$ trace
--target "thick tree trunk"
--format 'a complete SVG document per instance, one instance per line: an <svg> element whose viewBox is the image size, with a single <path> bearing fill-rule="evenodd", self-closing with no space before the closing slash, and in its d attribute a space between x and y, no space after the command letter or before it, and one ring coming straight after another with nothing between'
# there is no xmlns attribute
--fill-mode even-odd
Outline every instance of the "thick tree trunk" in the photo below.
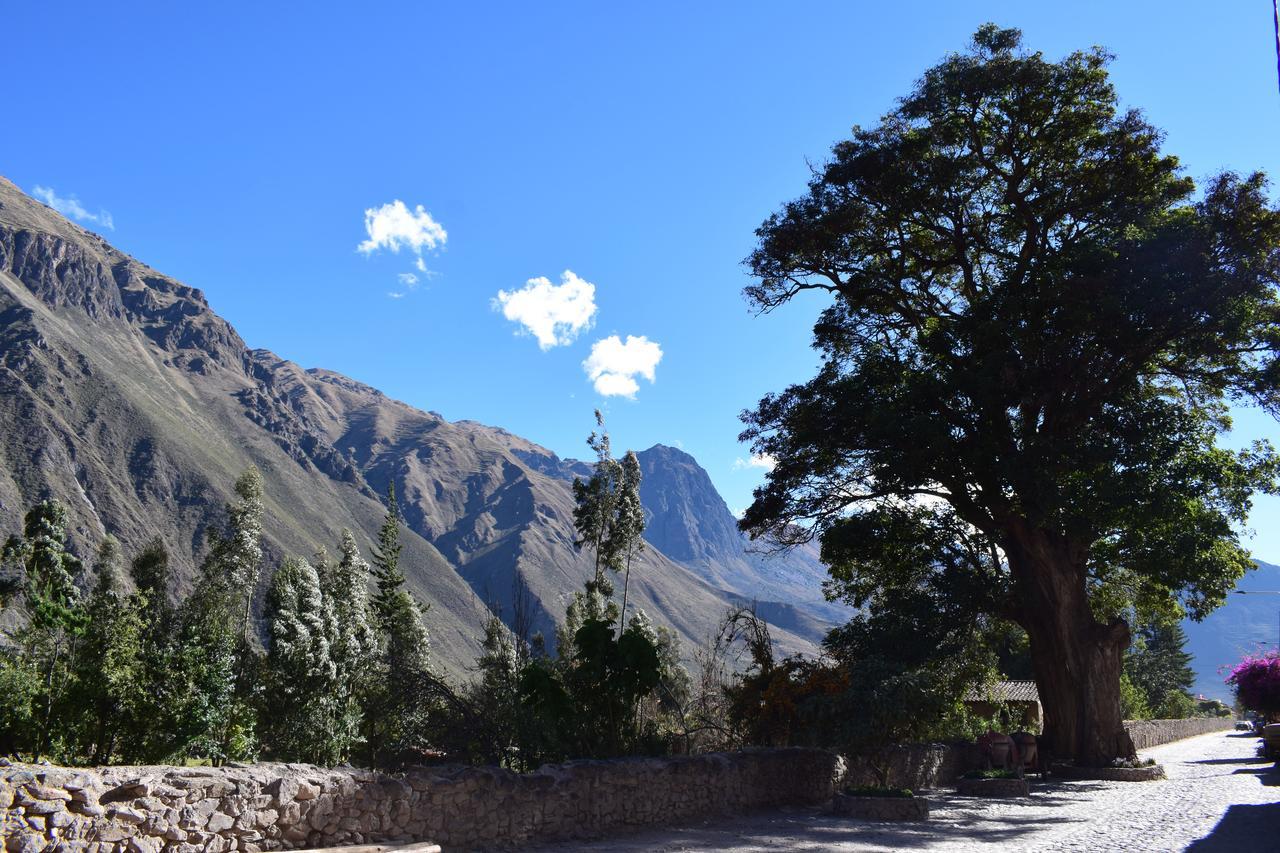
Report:
<svg viewBox="0 0 1280 853"><path fill-rule="evenodd" d="M1073 759L1080 765L1105 766L1116 758L1132 758L1136 752L1122 722L1119 685L1123 653L1130 640L1129 628L1121 619L1105 625L1093 617L1086 590L1085 555L1055 535L1017 523L1010 529L1005 548L1022 612L1020 622L1029 635L1031 656L1044 713L1044 732L1047 749L1057 758Z"/></svg>

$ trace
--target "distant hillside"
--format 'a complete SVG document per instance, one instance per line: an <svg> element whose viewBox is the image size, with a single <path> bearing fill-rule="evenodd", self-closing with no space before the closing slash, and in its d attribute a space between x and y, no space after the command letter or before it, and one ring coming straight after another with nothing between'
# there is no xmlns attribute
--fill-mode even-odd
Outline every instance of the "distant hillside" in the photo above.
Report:
<svg viewBox="0 0 1280 853"><path fill-rule="evenodd" d="M1240 660L1245 653L1257 651L1261 647L1274 650L1280 639L1280 595L1231 593L1223 606L1199 623L1188 620L1183 624L1188 637L1188 649L1194 657L1192 663L1197 677L1192 691L1230 703L1233 698L1231 690L1223 681L1226 669ZM1239 582L1237 589L1247 591L1280 591L1280 566L1258 561L1258 570L1249 573Z"/></svg>
<svg viewBox="0 0 1280 853"><path fill-rule="evenodd" d="M235 478L252 463L265 474L267 562L336 544L341 527L353 528L366 551L384 511L380 498L393 481L407 522L403 559L412 589L431 606L428 620L437 655L459 673L473 660L489 606L510 619L515 589L527 591L534 627L549 635L571 594L591 571L591 557L574 549L572 478L590 470L500 428L464 421L452 422L392 399L375 389L329 370L303 368L264 349L251 349L198 291L151 269L32 199L0 177L0 534L18 530L24 509L44 497L58 497L70 506L73 546L85 554L109 531L130 550L159 534L175 556L179 591L188 587L205 549L205 528L220 521ZM821 573L812 554L800 552L766 563L748 555L724 504L693 457L657 447L645 452L645 504L652 522L649 547L634 567L630 600L682 635L688 651L707 637L724 611L739 600L757 598L777 622L774 634L783 652L810 652L834 618L818 591Z"/></svg>

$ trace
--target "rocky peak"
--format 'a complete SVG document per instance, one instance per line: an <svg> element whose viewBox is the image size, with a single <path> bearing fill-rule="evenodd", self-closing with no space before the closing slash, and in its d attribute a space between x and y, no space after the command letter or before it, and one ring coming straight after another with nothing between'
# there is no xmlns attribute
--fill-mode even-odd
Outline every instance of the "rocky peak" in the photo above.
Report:
<svg viewBox="0 0 1280 853"><path fill-rule="evenodd" d="M644 538L673 559L684 561L715 560L742 557L743 541L733 516L706 472L691 455L679 449L659 444L637 454L642 469L641 499L649 518Z"/></svg>
<svg viewBox="0 0 1280 853"><path fill-rule="evenodd" d="M111 247L103 238L73 224L53 210L27 196L11 182L0 177L0 273L7 273L23 284L30 293L49 307L79 309L94 320L126 320L161 348L173 354L174 365L195 372L206 372L212 363L235 369L243 364L245 343L228 323L211 310L202 292L161 274Z"/></svg>

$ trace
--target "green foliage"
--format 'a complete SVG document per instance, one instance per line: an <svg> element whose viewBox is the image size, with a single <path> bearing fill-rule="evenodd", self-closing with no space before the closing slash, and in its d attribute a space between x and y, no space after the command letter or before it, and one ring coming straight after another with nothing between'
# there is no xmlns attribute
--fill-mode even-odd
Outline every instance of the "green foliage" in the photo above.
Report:
<svg viewBox="0 0 1280 853"><path fill-rule="evenodd" d="M1237 452L1216 447L1229 399L1249 400L1272 412L1280 411L1280 213L1269 203L1261 174L1210 178L1198 200L1175 159L1159 150L1163 135L1136 111L1121 112L1099 48L1054 61L1020 49L1020 33L988 25L977 31L972 49L937 64L875 128L856 127L809 183L808 192L765 221L748 263L757 279L746 294L764 312L811 289L831 298L813 327L823 363L814 379L765 398L747 417L743 439L778 461L743 518L744 530L790 542L818 534L842 592L855 598L884 584L900 588L912 572L934 573L930 588L960 612L1002 617L1028 632L1050 724L1062 731L1064 756L1114 740L1086 736L1093 726L1115 726L1112 686L1089 679L1128 644L1120 613L1134 607L1149 615L1183 608L1197 619L1215 608L1252 563L1238 538L1254 492L1275 489L1278 457L1267 443ZM1112 755L1078 756L1104 764Z"/></svg>
<svg viewBox="0 0 1280 853"><path fill-rule="evenodd" d="M1155 717L1162 719L1183 719L1192 717L1197 715L1198 707L1196 700L1186 692L1182 690L1169 690L1155 710Z"/></svg>
<svg viewBox="0 0 1280 853"><path fill-rule="evenodd" d="M236 481L235 490L239 500L227 507L228 523L223 533L214 535L212 549L202 565L200 580L180 612L184 664L189 685L188 712L193 729L200 732L190 748L216 762L253 759L258 748L255 732L262 660L259 643L252 629L252 602L260 574L263 509L262 477L256 468L250 468Z"/></svg>
<svg viewBox="0 0 1280 853"><path fill-rule="evenodd" d="M376 664L374 686L366 698L364 732L371 762L380 765L392 765L410 760L425 745L427 728L432 708L423 698L434 679L429 663L430 650L428 632L422 621L421 608L407 591L400 589L390 596L385 606L379 657Z"/></svg>
<svg viewBox="0 0 1280 853"><path fill-rule="evenodd" d="M198 706L194 692L194 674L199 664L197 648L183 645L184 629L168 597L171 583L168 551L161 539L155 538L146 544L129 565L141 608L142 628L139 666L142 688L135 701L135 713L120 744L121 756L126 763L160 763L181 760L203 724L191 711Z"/></svg>
<svg viewBox="0 0 1280 853"><path fill-rule="evenodd" d="M86 603L87 627L75 655L72 695L74 706L78 709L81 749L95 765L109 763L123 734L129 730L142 707L145 689L142 654L145 598L127 595L124 586L119 543L109 535L101 542L95 567L97 582Z"/></svg>
<svg viewBox="0 0 1280 853"><path fill-rule="evenodd" d="M399 566L399 557L402 547L399 540L400 527L402 522L396 497L394 481L389 481L387 495L387 513L378 535L378 539L373 552L373 574L378 585L373 600L373 609L384 631L388 631L396 604L394 600L404 584L406 579Z"/></svg>
<svg viewBox="0 0 1280 853"><path fill-rule="evenodd" d="M445 745L453 757L492 761L526 769L547 758L623 755L664 749L670 719L688 702L689 686L676 636L638 612L620 634L612 620L620 612L595 587L575 601L568 618L574 627L559 659L546 658L538 645L516 636L495 616L487 626L477 685L457 692L432 671L424 610L405 588L399 564L399 517L392 492L371 572L351 533L344 530L336 563L322 551L311 560L287 558L271 575L263 606L264 650L254 627L254 595L262 559L262 480L254 469L239 479L224 529L214 532L195 587L176 607L170 603L169 553L159 538L147 544L129 564L130 591L118 543L110 536L101 543L91 592L83 597L75 581L81 564L65 547L66 512L56 502L45 502L29 512L23 535L9 538L3 566L28 613L20 645L0 644L0 749L36 758L45 754L65 763L161 762L254 760L260 752L274 759L332 764L350 760L391 767L430 759ZM630 455L618 510L605 531L605 551L620 555L623 572L644 524L637 510L638 462ZM377 575L377 595L369 601L370 574Z"/></svg>
<svg viewBox="0 0 1280 853"><path fill-rule="evenodd" d="M986 770L976 770L965 773L962 778L969 779L1008 779L1019 778L1017 772L1011 770L1001 769L990 769Z"/></svg>
<svg viewBox="0 0 1280 853"><path fill-rule="evenodd" d="M1139 720L1150 719L1153 715L1144 692L1135 685L1127 672L1122 672L1120 679L1120 691L1121 713L1124 720Z"/></svg>
<svg viewBox="0 0 1280 853"><path fill-rule="evenodd" d="M25 753L34 753L39 719L38 699L41 691L41 677L35 661L17 649L0 648L0 754L7 755Z"/></svg>
<svg viewBox="0 0 1280 853"><path fill-rule="evenodd" d="M270 641L266 664L267 681L263 694L260 734L266 754L273 757L287 757L320 764L336 764L350 748L347 732L333 729L334 712L333 702L338 672L331 653L331 642L337 632L331 601L322 594L320 575L308 561L291 557L274 573L267 597L266 612Z"/></svg>
<svg viewBox="0 0 1280 853"><path fill-rule="evenodd" d="M341 558L334 566L322 565L320 573L321 590L333 616L333 632L330 638L330 655L335 671L331 687L332 712L327 727L336 749L337 760L347 760L361 738L359 731L363 713L363 703L372 688L378 652L378 638L368 599L369 565L361 556L353 534L345 529L340 540Z"/></svg>
<svg viewBox="0 0 1280 853"><path fill-rule="evenodd" d="M1142 694L1143 702L1135 711L1145 707L1158 719L1180 719L1195 715L1197 710L1189 691L1194 681L1194 672L1191 667L1191 655L1184 649L1188 638L1178 621L1160 621L1139 626L1124 661L1124 676L1132 686Z"/></svg>
<svg viewBox="0 0 1280 853"><path fill-rule="evenodd" d="M527 761L582 757L603 758L631 754L641 749L647 737L637 718L637 703L656 689L662 678L662 665L656 644L636 625L616 636L612 622L589 619L573 634L572 657L559 667L544 659L530 660L520 674L521 701L526 705L533 720L532 729L542 736L531 745Z"/></svg>
<svg viewBox="0 0 1280 853"><path fill-rule="evenodd" d="M35 730L24 739L35 760L51 751L57 758L64 754L72 726L68 717L75 648L86 626L86 616L75 580L83 568L80 560L66 548L66 508L56 500L44 500L25 515L23 536L10 536L5 545L0 560L22 576L22 605L29 623L19 638L20 653L39 675L39 688L31 704ZM15 720L21 712L15 709Z"/></svg>

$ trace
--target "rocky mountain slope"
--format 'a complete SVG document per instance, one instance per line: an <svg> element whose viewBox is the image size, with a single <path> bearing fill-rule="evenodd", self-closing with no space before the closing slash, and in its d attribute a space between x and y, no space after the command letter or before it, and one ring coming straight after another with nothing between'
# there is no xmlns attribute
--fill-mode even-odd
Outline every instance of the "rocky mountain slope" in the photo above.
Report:
<svg viewBox="0 0 1280 853"><path fill-rule="evenodd" d="M188 586L205 548L204 528L219 523L235 477L251 463L262 469L266 485L268 566L285 553L309 554L350 526L367 545L384 512L379 497L394 480L408 527L403 558L413 591L432 605L428 618L438 656L456 671L472 660L489 606L510 617L517 589L525 590L535 629L548 632L589 570L590 559L573 548L571 481L587 469L504 430L467 421L451 422L388 398L377 390L330 371L302 368L265 350L250 350L231 326L211 310L202 293L154 271L0 180L0 531L17 530L25 507L46 496L60 497L72 510L74 545L84 554L109 530L130 550L158 534L174 553L180 587ZM760 606L777 621L776 637L783 651L811 651L832 613L819 594L820 567L810 552L768 561L747 553L725 505L691 456L657 446L643 453L650 544L632 572L632 600L692 644L702 641L731 602L752 598L776 598Z"/></svg>

